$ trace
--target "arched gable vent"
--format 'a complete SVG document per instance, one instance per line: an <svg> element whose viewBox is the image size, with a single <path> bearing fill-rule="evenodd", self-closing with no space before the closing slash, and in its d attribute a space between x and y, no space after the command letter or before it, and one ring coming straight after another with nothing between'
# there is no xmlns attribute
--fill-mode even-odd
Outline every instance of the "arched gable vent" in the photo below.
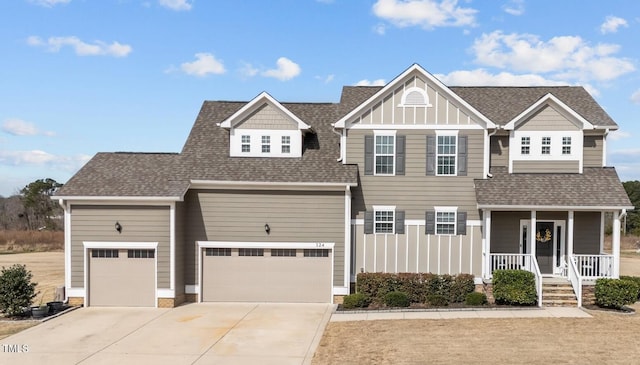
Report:
<svg viewBox="0 0 640 365"><path fill-rule="evenodd" d="M426 107L431 107L428 96L425 90L417 87L412 87L405 90L401 98L400 106Z"/></svg>

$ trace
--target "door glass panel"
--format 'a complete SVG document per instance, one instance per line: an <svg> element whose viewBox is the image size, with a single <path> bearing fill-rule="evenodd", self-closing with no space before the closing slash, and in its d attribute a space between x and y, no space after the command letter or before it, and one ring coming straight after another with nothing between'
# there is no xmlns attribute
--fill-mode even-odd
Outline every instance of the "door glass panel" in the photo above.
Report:
<svg viewBox="0 0 640 365"><path fill-rule="evenodd" d="M525 254L529 253L528 244L528 227L527 225L523 225L522 228L522 253Z"/></svg>
<svg viewBox="0 0 640 365"><path fill-rule="evenodd" d="M560 267L561 265L561 226L557 226L556 229L556 267Z"/></svg>

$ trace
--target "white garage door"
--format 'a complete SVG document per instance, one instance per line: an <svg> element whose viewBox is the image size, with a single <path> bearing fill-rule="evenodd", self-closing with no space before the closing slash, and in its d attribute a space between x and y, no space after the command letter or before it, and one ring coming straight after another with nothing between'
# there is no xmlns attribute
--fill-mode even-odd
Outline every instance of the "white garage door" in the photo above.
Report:
<svg viewBox="0 0 640 365"><path fill-rule="evenodd" d="M202 252L202 301L252 302L275 302L324 303L332 301L332 249L260 248L204 248Z"/></svg>
<svg viewBox="0 0 640 365"><path fill-rule="evenodd" d="M88 306L119 306L142 307L155 307L155 249L91 249L89 253L89 291Z"/></svg>

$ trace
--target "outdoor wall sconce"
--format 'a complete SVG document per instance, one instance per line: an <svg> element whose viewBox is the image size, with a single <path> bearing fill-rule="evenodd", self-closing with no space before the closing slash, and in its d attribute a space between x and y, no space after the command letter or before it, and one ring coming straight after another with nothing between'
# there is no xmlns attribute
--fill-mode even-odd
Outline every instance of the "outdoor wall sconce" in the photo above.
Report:
<svg viewBox="0 0 640 365"><path fill-rule="evenodd" d="M115 228L116 230L119 234L121 233L123 228L121 224L117 221L115 224Z"/></svg>
<svg viewBox="0 0 640 365"><path fill-rule="evenodd" d="M270 230L271 230L269 225L267 224L265 224L264 227L266 233L269 234L270 234Z"/></svg>

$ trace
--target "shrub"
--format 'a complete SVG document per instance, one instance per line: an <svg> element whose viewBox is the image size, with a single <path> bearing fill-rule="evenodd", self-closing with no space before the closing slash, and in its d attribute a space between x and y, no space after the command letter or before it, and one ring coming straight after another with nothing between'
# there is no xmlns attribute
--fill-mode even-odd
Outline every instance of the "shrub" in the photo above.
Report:
<svg viewBox="0 0 640 365"><path fill-rule="evenodd" d="M457 303L465 301L468 294L474 292L475 288L474 276L469 274L459 274L454 277L450 289L450 298L451 302Z"/></svg>
<svg viewBox="0 0 640 365"><path fill-rule="evenodd" d="M24 310L30 306L33 299L36 295L35 290L37 283L31 283L32 277L31 272L27 270L25 265L16 264L8 268L2 268L0 276L0 311L10 316L14 316L24 313Z"/></svg>
<svg viewBox="0 0 640 365"><path fill-rule="evenodd" d="M344 297L342 306L347 309L358 308L363 308L368 306L371 302L370 298L368 298L365 294L361 293L356 293L354 294L348 295Z"/></svg>
<svg viewBox="0 0 640 365"><path fill-rule="evenodd" d="M493 276L493 295L497 303L501 304L516 305L535 305L537 301L537 294L534 274L528 271L520 270L496 270Z"/></svg>
<svg viewBox="0 0 640 365"><path fill-rule="evenodd" d="M450 297L450 293L451 285L453 281L453 277L449 275L436 275L432 274L426 278L426 285L428 294L434 294L441 295L448 299Z"/></svg>
<svg viewBox="0 0 640 365"><path fill-rule="evenodd" d="M472 293L468 293L465 299L465 303L466 305L475 306L483 305L487 303L487 298L485 294L484 293L476 292L470 292Z"/></svg>
<svg viewBox="0 0 640 365"><path fill-rule="evenodd" d="M633 280L615 279L601 278L596 280L595 292L596 304L601 307L620 309L625 305L632 304L638 299L638 286Z"/></svg>
<svg viewBox="0 0 640 365"><path fill-rule="evenodd" d="M620 279L627 280L629 280L635 282L639 289L637 299L640 299L640 277L634 276L620 276Z"/></svg>
<svg viewBox="0 0 640 365"><path fill-rule="evenodd" d="M398 291L394 291L386 294L384 298L384 302L386 306L391 307L408 307L410 303L407 294L403 292Z"/></svg>
<svg viewBox="0 0 640 365"><path fill-rule="evenodd" d="M448 298L440 294L431 294L427 296L427 302L432 305L437 307L448 306L449 302Z"/></svg>

